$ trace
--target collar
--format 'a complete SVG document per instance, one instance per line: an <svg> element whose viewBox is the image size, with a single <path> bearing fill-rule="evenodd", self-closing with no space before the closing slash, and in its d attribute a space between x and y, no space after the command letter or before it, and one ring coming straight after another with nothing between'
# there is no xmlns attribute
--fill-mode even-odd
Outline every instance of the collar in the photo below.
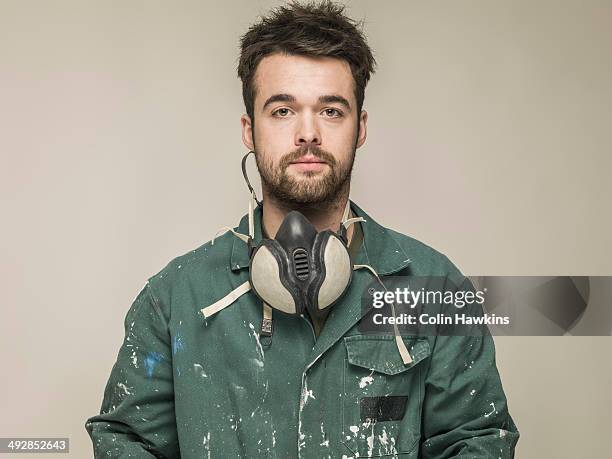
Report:
<svg viewBox="0 0 612 459"><path fill-rule="evenodd" d="M365 222L361 222L363 234L363 243L353 263L370 265L379 275L388 275L399 271L409 265L411 261L401 245L397 242L389 230L378 223L367 214L354 202L350 201L350 207L356 216L364 218ZM230 267L232 271L238 271L244 268L248 268L250 262L247 245L240 239L234 237L230 261ZM261 224L262 218L262 206L257 206L254 210L254 243L258 244L262 238ZM236 231L243 234L248 234L248 214L242 217Z"/></svg>

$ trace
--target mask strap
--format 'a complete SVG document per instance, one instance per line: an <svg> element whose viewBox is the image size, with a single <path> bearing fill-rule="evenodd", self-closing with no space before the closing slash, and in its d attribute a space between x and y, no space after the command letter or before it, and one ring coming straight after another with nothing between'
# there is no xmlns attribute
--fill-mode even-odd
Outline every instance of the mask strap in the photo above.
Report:
<svg viewBox="0 0 612 459"><path fill-rule="evenodd" d="M345 229L348 229L348 227L357 222L366 222L366 220L362 217L354 217L347 220L342 223Z"/></svg>
<svg viewBox="0 0 612 459"><path fill-rule="evenodd" d="M249 181L246 169L246 161L249 155L252 154L255 156L255 152L254 151L250 151L244 155L241 163L243 176L245 180L249 190L251 193L253 198L257 203L260 207L263 203L257 199L255 192Z"/></svg>
<svg viewBox="0 0 612 459"><path fill-rule="evenodd" d="M201 309L202 314L207 319L224 309L233 303L239 298L251 290L250 282L246 281L221 299L206 307ZM273 327L273 315L272 308L267 303L263 302L262 324L261 325L260 336L267 336L272 337Z"/></svg>
<svg viewBox="0 0 612 459"><path fill-rule="evenodd" d="M410 364L413 360L400 334L398 329L397 324L393 323L395 338L396 345L400 354L405 365ZM386 292L388 291L386 287L376 272L371 266L367 265L354 265L354 270L365 268L369 270L376 278L382 286ZM394 302L391 302L392 313L395 318L396 315L395 310L395 306Z"/></svg>
<svg viewBox="0 0 612 459"><path fill-rule="evenodd" d="M241 296L251 290L251 287L249 281L246 281L228 294L214 303L206 307L201 309L201 311L205 318L208 318L227 307L237 300Z"/></svg>
<svg viewBox="0 0 612 459"><path fill-rule="evenodd" d="M343 213L342 222L343 224L347 221L350 214L350 199L347 199L347 202Z"/></svg>
<svg viewBox="0 0 612 459"><path fill-rule="evenodd" d="M216 233L211 242L211 245L214 245L215 239L221 234L225 232L230 231L237 237L245 242L245 243L250 244L254 238L254 209L255 193L253 192L249 201L248 220L248 227L249 234L247 235L237 232L233 229L229 227L225 226L223 227Z"/></svg>
<svg viewBox="0 0 612 459"><path fill-rule="evenodd" d="M263 302L263 316L261 328L260 332L260 336L267 336L271 337L273 329L272 326L273 322L272 321L272 308L267 303Z"/></svg>
<svg viewBox="0 0 612 459"><path fill-rule="evenodd" d="M234 235L248 244L250 239L249 236L241 233L236 232L235 230L229 227L225 226L224 226L216 233L211 242L211 245L214 245L214 242L217 237L221 234L228 231L231 231Z"/></svg>
<svg viewBox="0 0 612 459"><path fill-rule="evenodd" d="M344 240L348 245L348 228L353 224L357 222L366 222L366 220L361 217L357 217L349 218L350 212L350 199L348 199L344 210L340 227L338 233Z"/></svg>
<svg viewBox="0 0 612 459"><path fill-rule="evenodd" d="M251 195L249 200L248 221L248 227L249 235L252 241L254 238L254 210L256 199L255 192L253 191L252 190Z"/></svg>

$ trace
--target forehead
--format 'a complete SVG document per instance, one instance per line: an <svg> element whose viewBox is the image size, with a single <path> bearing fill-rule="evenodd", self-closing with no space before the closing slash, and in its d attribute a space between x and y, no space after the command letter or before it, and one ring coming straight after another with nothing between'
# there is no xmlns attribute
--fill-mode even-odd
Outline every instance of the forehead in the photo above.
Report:
<svg viewBox="0 0 612 459"><path fill-rule="evenodd" d="M316 57L282 54L278 53L264 57L257 66L255 77L255 106L261 105L270 96L276 94L289 94L295 96L298 102L305 103L315 103L320 96L333 94L342 96L354 104L354 81L349 64L341 59L326 57Z"/></svg>

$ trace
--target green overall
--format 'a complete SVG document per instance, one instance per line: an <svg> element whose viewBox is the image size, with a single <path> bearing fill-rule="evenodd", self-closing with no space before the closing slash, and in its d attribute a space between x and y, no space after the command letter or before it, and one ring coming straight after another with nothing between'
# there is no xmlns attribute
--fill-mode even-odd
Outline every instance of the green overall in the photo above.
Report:
<svg viewBox="0 0 612 459"><path fill-rule="evenodd" d="M362 334L357 327L362 316L361 295L374 276L367 270L356 270L347 293L333 306L318 338L308 318L273 312L273 337L260 337L262 302L250 291L207 320L201 311L249 279L247 245L229 232L170 262L163 270L149 278L125 316L125 337L105 390L100 414L87 419L85 426L91 438L96 458L289 458L393 457L410 458L512 458L519 434L509 410L496 365L492 336L402 336L413 361L405 366L392 335ZM381 226L352 201L352 213L366 220L361 225L364 240L353 263L370 265L380 276L462 276L445 255L412 238ZM384 405L387 418L376 421L361 418L364 398ZM261 207L255 209L255 243L261 239ZM248 234L248 223L245 215L235 231Z"/></svg>

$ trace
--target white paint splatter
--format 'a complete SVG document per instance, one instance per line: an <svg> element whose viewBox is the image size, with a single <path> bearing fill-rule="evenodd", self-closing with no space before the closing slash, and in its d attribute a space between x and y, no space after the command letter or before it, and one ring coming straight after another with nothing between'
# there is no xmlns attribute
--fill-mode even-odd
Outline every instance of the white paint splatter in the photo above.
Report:
<svg viewBox="0 0 612 459"><path fill-rule="evenodd" d="M388 443L388 438L387 434L386 429L383 429L383 431L382 435L379 435L379 440L382 445L386 446Z"/></svg>
<svg viewBox="0 0 612 459"><path fill-rule="evenodd" d="M488 413L484 414L484 417L488 417L495 412L496 412L495 406L493 401L492 403L491 401L490 405L492 406L492 411Z"/></svg>
<svg viewBox="0 0 612 459"><path fill-rule="evenodd" d="M255 327L252 323L248 323L251 330L255 340L258 347L258 351L259 357L263 365L263 362L265 358L264 352L259 338L259 334L255 331Z"/></svg>
<svg viewBox="0 0 612 459"><path fill-rule="evenodd" d="M132 348L132 352L131 359L132 363L135 368L138 368L138 364L136 351L133 349Z"/></svg>
<svg viewBox="0 0 612 459"><path fill-rule="evenodd" d="M374 444L374 438L375 434L374 433L375 423L372 423L371 428L371 432L369 436L367 437L368 451L368 457L372 457Z"/></svg>
<svg viewBox="0 0 612 459"><path fill-rule="evenodd" d="M208 458L210 459L211 455L210 446L210 439L211 435L209 431L203 439L203 446L205 446L205 449L208 453Z"/></svg>
<svg viewBox="0 0 612 459"><path fill-rule="evenodd" d="M324 429L324 424L323 421L320 425L320 429L322 438L324 440L318 445L325 447L329 447L329 439L326 439L326 435Z"/></svg>
<svg viewBox="0 0 612 459"><path fill-rule="evenodd" d="M305 435L301 430L302 426L301 417L299 419L298 430L299 434L298 449L298 453L305 445L305 440L304 442L305 436Z"/></svg>
<svg viewBox="0 0 612 459"><path fill-rule="evenodd" d="M208 376L204 371L202 365L198 364L193 364L193 367L196 374L203 378L207 378Z"/></svg>
<svg viewBox="0 0 612 459"><path fill-rule="evenodd" d="M267 397L269 385L269 381L267 379L264 384L264 393L261 400L259 404L251 414L250 417L253 418L255 414L262 406L265 402Z"/></svg>
<svg viewBox="0 0 612 459"><path fill-rule="evenodd" d="M316 399L312 390L309 390L307 384L307 379L303 377L303 386L300 401L300 412L307 403L309 398Z"/></svg>
<svg viewBox="0 0 612 459"><path fill-rule="evenodd" d="M117 387L123 390L126 395L130 395L134 394L130 391L131 389L132 388L128 388L124 383L119 382L118 384L117 382Z"/></svg>
<svg viewBox="0 0 612 459"><path fill-rule="evenodd" d="M313 393L313 390L307 390L305 387L302 394L302 407L306 405L308 401L309 398L316 399Z"/></svg>
<svg viewBox="0 0 612 459"><path fill-rule="evenodd" d="M372 418L366 418L366 421L362 423L362 425L365 429L366 428L370 427L373 423L373 422Z"/></svg>
<svg viewBox="0 0 612 459"><path fill-rule="evenodd" d="M369 376L362 377L359 383L359 387L363 389L364 388L369 385L373 383L374 381L373 377L372 376L374 371L373 369Z"/></svg>

